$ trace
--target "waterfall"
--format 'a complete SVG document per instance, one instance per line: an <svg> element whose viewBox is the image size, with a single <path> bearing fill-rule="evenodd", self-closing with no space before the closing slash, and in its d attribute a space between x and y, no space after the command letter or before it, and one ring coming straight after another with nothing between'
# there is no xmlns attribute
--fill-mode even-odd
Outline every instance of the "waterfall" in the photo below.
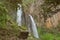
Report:
<svg viewBox="0 0 60 40"><path fill-rule="evenodd" d="M33 29L31 30L34 36L34 37L39 38L37 30L36 25L32 16L30 14L29 16L31 23L31 27L28 28ZM20 7L17 7L17 22L18 26L21 26L22 24L22 7L19 3L18 6Z"/></svg>
<svg viewBox="0 0 60 40"><path fill-rule="evenodd" d="M19 7L17 9L17 20L18 26L21 26L22 24L22 7L19 3L18 5Z"/></svg>
<svg viewBox="0 0 60 40"><path fill-rule="evenodd" d="M30 15L29 15L31 22L31 30L34 36L34 37L39 38L37 30L36 25L32 16Z"/></svg>

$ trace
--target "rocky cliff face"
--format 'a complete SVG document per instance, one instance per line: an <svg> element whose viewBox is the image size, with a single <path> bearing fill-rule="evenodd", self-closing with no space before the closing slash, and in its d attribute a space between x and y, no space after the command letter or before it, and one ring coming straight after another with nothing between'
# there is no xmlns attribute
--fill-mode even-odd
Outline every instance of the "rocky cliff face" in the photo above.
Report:
<svg viewBox="0 0 60 40"><path fill-rule="evenodd" d="M58 13L52 16L53 17L47 18L47 19L45 23L46 27L49 28L53 26L54 27L56 27L58 24L59 19L60 20L59 16L60 14Z"/></svg>
<svg viewBox="0 0 60 40"><path fill-rule="evenodd" d="M53 26L56 27L58 24L59 19L60 21L60 12L58 12L53 15L52 14L54 13L50 14L53 16L46 18L46 21L44 18L41 11L43 9L40 8L41 4L45 1L41 0L38 0L40 1L35 0L35 2L28 4L27 3L27 7L24 7L24 11L25 15L27 15L31 14L34 18L37 25L38 26L42 27L43 26L47 26L45 27L49 28ZM26 16L26 19L29 19L27 17L29 16ZM45 21L47 22L44 22Z"/></svg>
<svg viewBox="0 0 60 40"><path fill-rule="evenodd" d="M40 6L44 1L43 0L39 0L39 1L35 0L34 2L26 4L26 6L23 6L23 11L24 11L25 15L26 16L25 19L26 19L27 23L28 24L27 18L29 20L28 15L31 14L34 18L37 25L37 26L44 26L45 25L46 27L55 26L58 25L58 22L60 20L60 12L58 12L51 17L47 18L46 22L44 22L44 18L41 12L41 9ZM9 10L9 15L12 17L12 19L16 20L16 7L18 6L16 5L16 1L20 2L20 0L14 0L14 3L13 0L9 0L8 2L7 0L1 1L5 3L6 7ZM5 1L5 2L4 1ZM12 5L13 4L13 5Z"/></svg>

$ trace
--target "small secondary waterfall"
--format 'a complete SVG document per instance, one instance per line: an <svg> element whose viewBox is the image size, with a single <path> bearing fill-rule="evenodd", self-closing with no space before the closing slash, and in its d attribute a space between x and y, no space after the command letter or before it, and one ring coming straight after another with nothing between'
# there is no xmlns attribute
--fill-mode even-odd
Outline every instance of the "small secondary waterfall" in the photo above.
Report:
<svg viewBox="0 0 60 40"><path fill-rule="evenodd" d="M39 38L37 30L36 25L32 16L30 15L29 15L31 22L31 30L34 36L34 37Z"/></svg>
<svg viewBox="0 0 60 40"><path fill-rule="evenodd" d="M22 7L19 3L18 5L19 7L17 9L17 20L18 26L21 26L22 24Z"/></svg>

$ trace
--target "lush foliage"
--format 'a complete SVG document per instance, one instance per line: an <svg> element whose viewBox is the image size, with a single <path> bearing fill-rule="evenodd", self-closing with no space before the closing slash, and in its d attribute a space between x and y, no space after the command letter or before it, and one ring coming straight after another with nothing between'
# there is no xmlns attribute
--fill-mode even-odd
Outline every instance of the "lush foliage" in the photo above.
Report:
<svg viewBox="0 0 60 40"><path fill-rule="evenodd" d="M8 12L6 8L4 7L3 3L0 2L0 27L6 27L6 23L7 17L7 12Z"/></svg>
<svg viewBox="0 0 60 40"><path fill-rule="evenodd" d="M3 2L0 2L0 28L7 28L8 29L10 27L15 29L18 28L17 25L8 14L8 9L6 8L6 4L5 6ZM9 26L9 27L8 28L8 26Z"/></svg>
<svg viewBox="0 0 60 40"><path fill-rule="evenodd" d="M16 22L14 22L14 21L10 16L9 14L8 16L8 12L9 12L7 8L5 7L4 3L0 2L0 28L6 29L10 29L14 30L14 33L17 33L16 30L20 30L20 27L18 27ZM33 38L31 34L28 38L30 40L30 39L32 40L41 40L39 39L44 40L60 40L60 32L59 34L60 30L60 26L59 24L57 28L49 28L51 29L41 28L39 26L38 30L40 38L38 39ZM46 17L48 13L48 16L52 15L50 14L52 13L49 13L53 11L55 14L55 10L57 10L56 8L59 4L60 6L60 1L58 0L44 0L44 3L40 6L38 7L41 8L43 16L46 18L48 17ZM29 11L28 7L30 7L30 5L36 0L22 0L22 4L25 8L25 10L28 9ZM21 29L25 30L26 29L24 25L23 26ZM14 9L16 5L11 4L11 3L9 4L13 6L13 7ZM53 8L54 10L52 10ZM39 11L40 11L40 10L39 9ZM35 16L35 18L36 18L36 17ZM9 33L8 32L8 34L9 34ZM30 38L30 37L31 37L32 38Z"/></svg>

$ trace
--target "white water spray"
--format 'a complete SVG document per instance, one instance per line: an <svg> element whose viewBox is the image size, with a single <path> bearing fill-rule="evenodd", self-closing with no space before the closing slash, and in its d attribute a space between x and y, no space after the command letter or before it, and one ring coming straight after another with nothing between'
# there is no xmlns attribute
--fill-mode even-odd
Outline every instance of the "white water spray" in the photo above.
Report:
<svg viewBox="0 0 60 40"><path fill-rule="evenodd" d="M31 23L32 27L31 25L32 32L34 36L34 37L39 38L37 30L36 25L32 16L30 14L29 16L31 20Z"/></svg>
<svg viewBox="0 0 60 40"><path fill-rule="evenodd" d="M21 26L22 24L22 7L19 3L18 5L19 7L17 9L17 20L18 26Z"/></svg>

